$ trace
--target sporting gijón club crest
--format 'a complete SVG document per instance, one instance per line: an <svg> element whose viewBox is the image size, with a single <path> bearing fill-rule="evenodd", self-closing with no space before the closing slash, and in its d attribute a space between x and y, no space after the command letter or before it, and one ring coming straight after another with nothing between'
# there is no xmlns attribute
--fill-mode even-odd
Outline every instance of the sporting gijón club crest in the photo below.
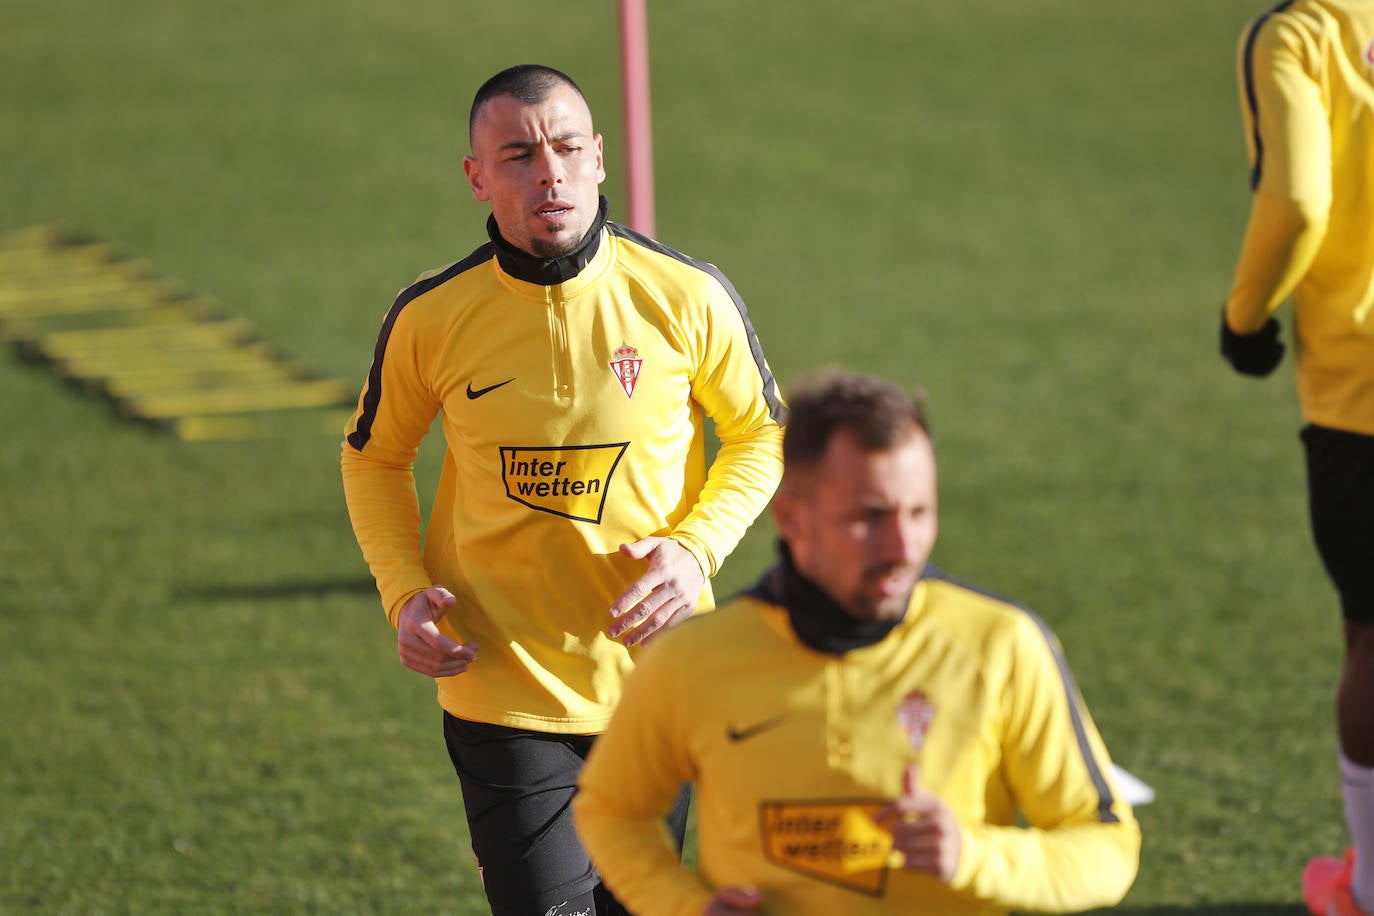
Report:
<svg viewBox="0 0 1374 916"><path fill-rule="evenodd" d="M642 369L643 361L639 356L637 349L623 342L613 353L613 358L608 365L628 398L632 398L636 387L637 381Z"/></svg>
<svg viewBox="0 0 1374 916"><path fill-rule="evenodd" d="M935 715L935 706L922 690L913 690L905 696L895 709L897 719L913 750L918 753L922 750L930 727L933 723Z"/></svg>

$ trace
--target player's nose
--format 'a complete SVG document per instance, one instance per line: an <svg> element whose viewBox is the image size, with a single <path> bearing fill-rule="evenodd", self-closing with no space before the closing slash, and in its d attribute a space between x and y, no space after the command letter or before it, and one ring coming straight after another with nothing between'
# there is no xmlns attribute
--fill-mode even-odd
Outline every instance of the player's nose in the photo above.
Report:
<svg viewBox="0 0 1374 916"><path fill-rule="evenodd" d="M544 146L536 153L539 167L538 173L541 186L551 186L561 184L564 179L564 173L562 161L554 150Z"/></svg>

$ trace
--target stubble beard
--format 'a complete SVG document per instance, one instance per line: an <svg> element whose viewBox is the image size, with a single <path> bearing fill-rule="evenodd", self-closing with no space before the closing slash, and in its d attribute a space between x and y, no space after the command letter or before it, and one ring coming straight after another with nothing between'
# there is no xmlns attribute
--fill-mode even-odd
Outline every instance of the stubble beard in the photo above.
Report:
<svg viewBox="0 0 1374 916"><path fill-rule="evenodd" d="M914 581L910 587L904 589L900 595L885 595L876 593L876 588L873 592L861 593L854 602L860 619L871 621L885 620L890 621L900 619L908 606L915 588ZM886 570L874 572L881 576Z"/></svg>
<svg viewBox="0 0 1374 916"><path fill-rule="evenodd" d="M537 257L548 260L560 257L569 253L576 247L576 243L570 243L564 240L553 240L539 237L531 240L532 253Z"/></svg>
<svg viewBox="0 0 1374 916"><path fill-rule="evenodd" d="M585 233L570 235L565 234L570 226L567 222L547 226L547 235L538 235L530 240L531 253L540 258L546 259L552 259L564 256L575 250L581 242Z"/></svg>
<svg viewBox="0 0 1374 916"><path fill-rule="evenodd" d="M886 596L860 601L860 619L871 622L882 621L895 621L902 617L911 599L911 592L909 591L901 596Z"/></svg>

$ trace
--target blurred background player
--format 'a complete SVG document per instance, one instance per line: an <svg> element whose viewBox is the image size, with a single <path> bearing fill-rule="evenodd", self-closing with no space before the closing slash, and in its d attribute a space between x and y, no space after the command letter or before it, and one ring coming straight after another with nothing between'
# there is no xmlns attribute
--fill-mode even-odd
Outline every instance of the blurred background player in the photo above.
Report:
<svg viewBox="0 0 1374 916"><path fill-rule="evenodd" d="M603 892L573 829L568 806L583 759L610 717L640 643L713 603L707 581L769 500L780 474L781 402L743 303L722 273L607 220L601 139L582 93L567 75L543 66L519 66L499 73L478 89L470 113L471 154L463 164L472 195L491 205L487 245L402 291L383 323L368 380L343 445L342 474L353 530L375 577L403 664L437 680L446 742L461 784L472 840L493 913L536 916L622 912ZM412 469L417 448L438 413L447 450L423 549ZM722 446L708 471L704 458L704 417L712 418ZM671 819L679 844L687 817L684 791Z"/></svg>
<svg viewBox="0 0 1374 916"><path fill-rule="evenodd" d="M1299 0L1283 3L1247 26L1240 43L1239 80L1254 194L1249 222L1222 319L1221 351L1240 373L1264 377L1279 364L1284 350L1275 310L1291 296L1298 389L1302 407L1311 522L1319 554L1341 598L1346 650L1336 703L1344 803L1353 847L1344 858L1315 858L1305 868L1302 892L1311 911L1322 916L1374 913L1374 4L1366 0Z"/></svg>
<svg viewBox="0 0 1374 916"><path fill-rule="evenodd" d="M862 376L829 375L789 394L783 482L771 510L781 537L781 559L752 589L711 615L688 622L651 647L630 679L612 724L589 756L573 806L579 832L610 889L637 914L687 916L755 911L780 914L993 914L1013 909L1060 913L1116 904L1129 889L1138 867L1141 832L1114 784L1109 757L1051 631L1029 611L949 579L928 562L937 534L935 459L922 408L895 387ZM696 783L699 874L684 869L661 823L683 781Z"/></svg>

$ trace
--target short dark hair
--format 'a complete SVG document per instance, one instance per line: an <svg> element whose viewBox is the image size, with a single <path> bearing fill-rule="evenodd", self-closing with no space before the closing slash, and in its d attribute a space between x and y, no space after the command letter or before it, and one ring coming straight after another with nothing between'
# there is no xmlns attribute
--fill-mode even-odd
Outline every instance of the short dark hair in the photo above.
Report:
<svg viewBox="0 0 1374 916"><path fill-rule="evenodd" d="M470 138L480 111L490 99L502 96L511 96L526 104L537 104L545 100L551 91L559 86L569 86L585 101L585 97L576 82L565 73L547 66L535 64L522 64L507 68L491 77L477 90L470 110L469 125Z"/></svg>
<svg viewBox="0 0 1374 916"><path fill-rule="evenodd" d="M912 396L896 386L869 376L832 370L809 375L787 393L788 411L783 444L784 470L812 468L821 461L832 437L839 431L847 431L865 450L884 451L901 443L918 430L930 435L923 399L919 393Z"/></svg>

